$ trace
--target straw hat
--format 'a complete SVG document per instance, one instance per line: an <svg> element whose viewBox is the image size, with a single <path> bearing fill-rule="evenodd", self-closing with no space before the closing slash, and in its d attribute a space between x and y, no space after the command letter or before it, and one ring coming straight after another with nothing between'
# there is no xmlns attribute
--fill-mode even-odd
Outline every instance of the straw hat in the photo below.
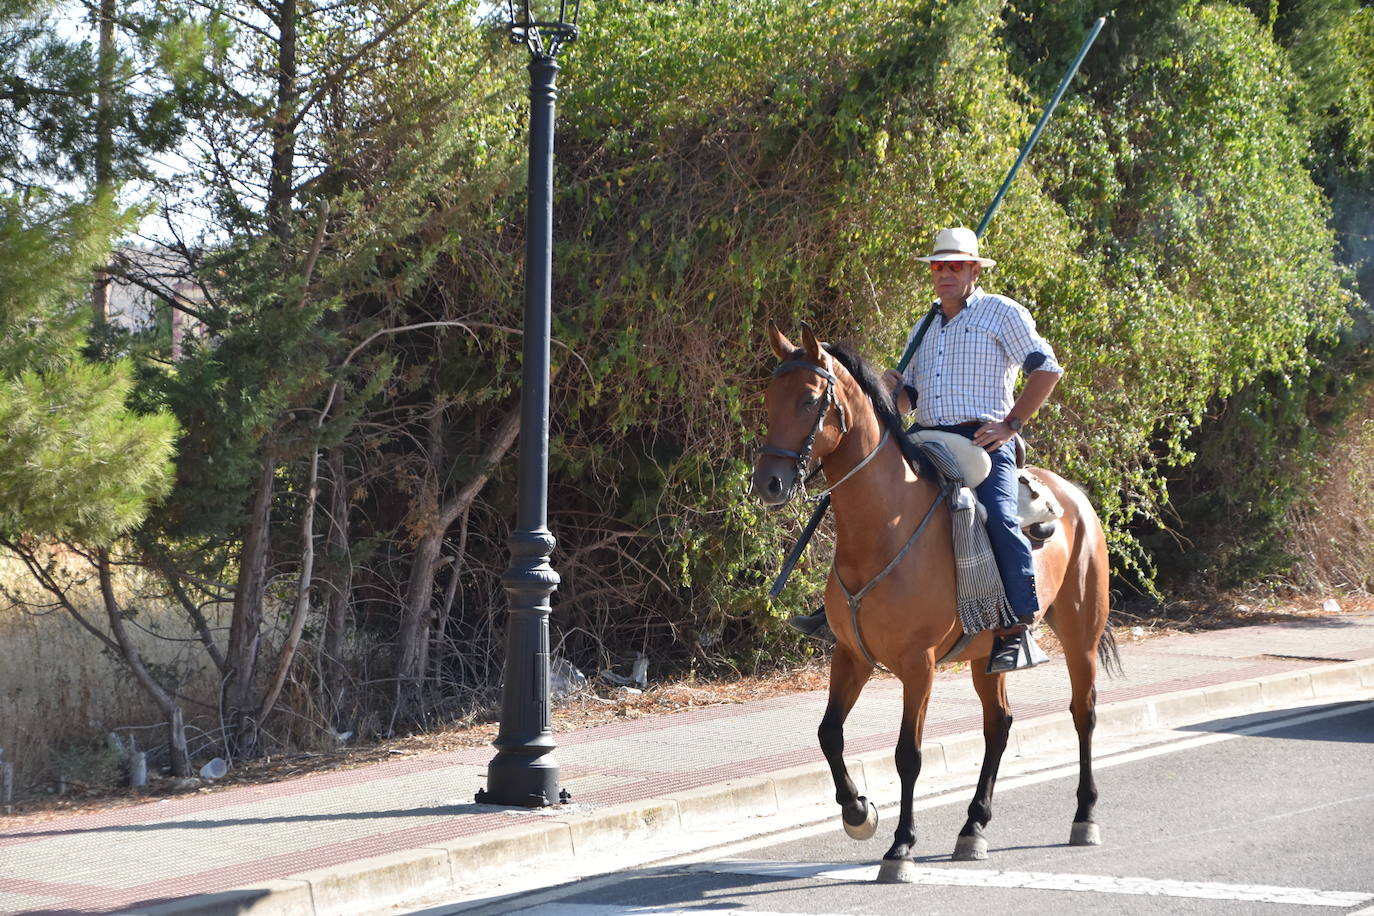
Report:
<svg viewBox="0 0 1374 916"><path fill-rule="evenodd" d="M995 266L996 260L980 257L978 238L972 230L962 227L953 228L941 229L936 235L932 253L928 256L916 258L923 262L942 261L974 261L985 267Z"/></svg>

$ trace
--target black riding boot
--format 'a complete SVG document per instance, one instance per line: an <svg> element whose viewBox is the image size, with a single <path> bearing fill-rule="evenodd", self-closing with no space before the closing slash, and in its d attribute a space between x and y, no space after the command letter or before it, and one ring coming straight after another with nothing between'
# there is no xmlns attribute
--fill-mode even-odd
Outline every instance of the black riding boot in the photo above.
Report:
<svg viewBox="0 0 1374 916"><path fill-rule="evenodd" d="M822 639L833 638L829 631L824 606L822 606L810 615L795 615L787 619L787 624L794 629L806 635Z"/></svg>

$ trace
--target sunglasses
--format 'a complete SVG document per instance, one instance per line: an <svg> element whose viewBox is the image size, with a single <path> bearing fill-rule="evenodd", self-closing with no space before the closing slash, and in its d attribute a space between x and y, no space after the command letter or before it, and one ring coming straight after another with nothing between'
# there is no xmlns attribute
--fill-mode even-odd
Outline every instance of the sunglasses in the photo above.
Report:
<svg viewBox="0 0 1374 916"><path fill-rule="evenodd" d="M952 273L960 273L972 262L966 261L931 261L930 264L932 271L937 273L943 270L946 270Z"/></svg>

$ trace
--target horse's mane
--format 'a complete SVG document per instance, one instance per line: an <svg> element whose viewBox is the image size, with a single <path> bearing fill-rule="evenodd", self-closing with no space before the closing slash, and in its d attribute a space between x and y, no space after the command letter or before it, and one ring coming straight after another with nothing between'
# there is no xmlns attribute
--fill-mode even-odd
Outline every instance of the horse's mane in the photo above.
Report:
<svg viewBox="0 0 1374 916"><path fill-rule="evenodd" d="M893 400L879 374L850 344L841 342L826 342L824 347L854 378L869 399L880 424L899 437L903 431L903 425L896 411Z"/></svg>
<svg viewBox="0 0 1374 916"><path fill-rule="evenodd" d="M843 366L856 381L869 400L880 425L890 430L900 449L909 461L916 461L918 476L933 480L936 473L934 467L921 451L910 448L906 438L904 425L896 409L893 399L882 380L880 373L863 358L852 345L844 342L827 342L822 345L830 355ZM793 358L801 358L805 352L799 350Z"/></svg>

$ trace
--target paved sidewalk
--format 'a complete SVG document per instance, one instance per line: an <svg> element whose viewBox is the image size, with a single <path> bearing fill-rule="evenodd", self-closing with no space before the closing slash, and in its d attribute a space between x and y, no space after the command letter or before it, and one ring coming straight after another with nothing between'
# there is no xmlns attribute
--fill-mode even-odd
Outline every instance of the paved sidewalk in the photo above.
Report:
<svg viewBox="0 0 1374 916"><path fill-rule="evenodd" d="M575 804L539 813L474 804L473 793L485 785L491 747L412 757L345 772L314 775L270 786L234 788L91 815L72 815L9 831L0 817L0 913L116 912L328 914L363 911L468 884L487 870L548 857L595 857L600 851L671 831L679 832L834 797L814 734L826 700L822 691L694 710L556 735L562 781ZM1360 692L1374 696L1374 615L1347 614L1123 644L1124 680L1099 680L1099 734L1112 735L1200 722ZM892 751L900 708L900 685L885 678L870 683L846 726L846 750L856 779L881 805L896 798ZM945 671L939 677L928 715L923 772L976 772L982 751L980 709L966 672ZM1008 756L1072 743L1065 668L1060 660L1008 678L1016 721Z"/></svg>

